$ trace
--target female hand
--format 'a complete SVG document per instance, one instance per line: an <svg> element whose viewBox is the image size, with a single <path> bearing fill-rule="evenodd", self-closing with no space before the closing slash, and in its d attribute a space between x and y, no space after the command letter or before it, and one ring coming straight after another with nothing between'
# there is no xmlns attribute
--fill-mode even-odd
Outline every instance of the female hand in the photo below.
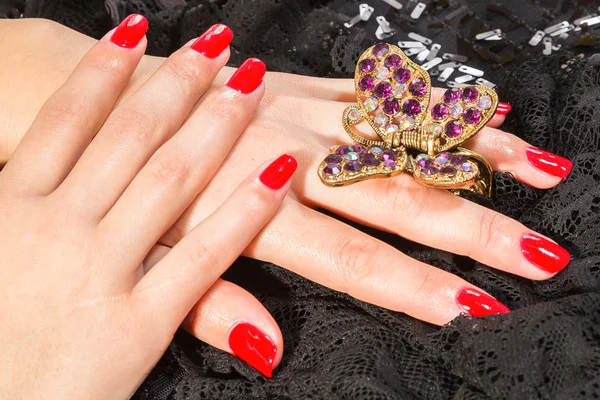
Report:
<svg viewBox="0 0 600 400"><path fill-rule="evenodd" d="M414 241L473 258L492 267L533 279L548 279L567 265L569 255L565 250L510 218L445 192L423 187L407 175L369 181L343 188L330 188L323 185L316 174L317 165L327 153L329 145L350 143L340 123L342 110L355 101L352 80L337 80L303 77L284 74L268 74L265 79L270 86L257 117L248 128L215 179L195 201L178 222L160 241L170 247L214 209L242 178L239 165L255 164L254 155L288 152L300 159L302 166L283 207L267 227L245 251L245 255L275 263L326 286L348 293L360 299L437 324L443 324L465 311L476 316L507 311L506 307L467 282L453 275L410 258L391 247L343 223L317 212L313 208L322 207L358 222L400 235ZM485 156L495 170L509 172L523 182L539 188L551 188L567 176L571 167L570 161L534 148L515 136L497 129L505 118L500 115L465 146ZM148 58L132 88L144 81L148 73L162 63L162 59ZM437 90L430 104L434 104L443 91ZM89 38L80 38L83 47L89 46ZM74 35L71 31L60 27L64 35ZM215 182L226 182L225 186Z"/></svg>
<svg viewBox="0 0 600 400"><path fill-rule="evenodd" d="M228 288L214 283L276 212L282 202L297 164L291 156L282 156L269 165L262 164L212 213L159 260L148 260L144 268L140 268L156 242L206 186L253 115L264 93L264 64L256 59L246 61L225 85L213 91L187 120L188 114L229 57L230 30L221 24L172 55L154 75L124 102L112 109L145 51L147 20L134 14L91 48L65 83L46 102L8 164L0 174L0 216L5 227L0 234L0 288L1 340L0 362L6 367L0 377L0 391L4 398L129 399L167 347L180 324L198 300L210 290ZM242 318L230 335L253 334ZM253 335L246 344L257 346L272 345L267 339Z"/></svg>

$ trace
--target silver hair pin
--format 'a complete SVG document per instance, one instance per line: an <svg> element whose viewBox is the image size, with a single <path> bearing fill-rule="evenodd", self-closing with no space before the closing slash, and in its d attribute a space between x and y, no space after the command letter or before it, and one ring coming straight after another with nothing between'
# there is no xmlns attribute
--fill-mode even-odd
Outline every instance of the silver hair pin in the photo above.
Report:
<svg viewBox="0 0 600 400"><path fill-rule="evenodd" d="M427 59L425 60L430 61L436 58L441 48L441 45L436 43L437 44L433 44L430 49L430 53L427 58Z"/></svg>
<svg viewBox="0 0 600 400"><path fill-rule="evenodd" d="M438 81L442 82L446 82L447 80L452 74L455 70L454 68L448 67L450 68L445 68L439 76L438 79Z"/></svg>
<svg viewBox="0 0 600 400"><path fill-rule="evenodd" d="M431 45L432 44L432 40L428 38L414 32L410 32L408 35L408 37L412 39L422 43L427 46Z"/></svg>
<svg viewBox="0 0 600 400"><path fill-rule="evenodd" d="M409 16L413 19L419 19L421 16L426 7L425 3L421 3L421 2L417 4Z"/></svg>
<svg viewBox="0 0 600 400"><path fill-rule="evenodd" d="M459 67L459 71L464 73L467 74L472 75L476 77L481 77L484 75L484 71L480 70L464 65L463 65Z"/></svg>
<svg viewBox="0 0 600 400"><path fill-rule="evenodd" d="M368 21L374 11L374 8L365 3L359 5L359 14L351 19L351 20L345 23L344 25L346 28L350 28L357 24L358 22L363 21Z"/></svg>

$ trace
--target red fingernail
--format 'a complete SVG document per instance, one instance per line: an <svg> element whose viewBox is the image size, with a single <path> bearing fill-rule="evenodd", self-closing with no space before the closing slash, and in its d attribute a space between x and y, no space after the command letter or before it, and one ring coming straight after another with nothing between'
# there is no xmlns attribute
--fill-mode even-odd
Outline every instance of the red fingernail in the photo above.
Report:
<svg viewBox="0 0 600 400"><path fill-rule="evenodd" d="M556 273L566 267L570 260L570 255L568 251L557 244L541 236L533 234L525 234L520 241L521 250L526 259L531 263L537 267L551 273Z"/></svg>
<svg viewBox="0 0 600 400"><path fill-rule="evenodd" d="M551 175L565 179L572 170L572 162L567 159L546 151L533 147L526 147L526 156L530 164L534 167Z"/></svg>
<svg viewBox="0 0 600 400"><path fill-rule="evenodd" d="M512 108L510 104L509 103L499 102L496 110L496 114L499 115L506 115L510 112Z"/></svg>
<svg viewBox="0 0 600 400"><path fill-rule="evenodd" d="M216 24L211 27L194 42L190 47L205 56L212 59L220 55L230 44L233 38L233 33L230 28L223 24Z"/></svg>
<svg viewBox="0 0 600 400"><path fill-rule="evenodd" d="M137 14L130 15L121 22L114 32L110 40L116 45L121 47L130 49L136 47L145 35L148 29L148 21L144 16Z"/></svg>
<svg viewBox="0 0 600 400"><path fill-rule="evenodd" d="M252 325L247 323L242 323L235 326L232 330L229 336L229 345L234 354L264 375L271 378L272 376L273 365L277 351L276 346L268 336Z"/></svg>
<svg viewBox="0 0 600 400"><path fill-rule="evenodd" d="M503 304L494 298L478 290L472 289L463 289L457 295L456 300L459 306L472 316L477 317L481 317L494 314L501 314L510 312L510 310Z"/></svg>
<svg viewBox="0 0 600 400"><path fill-rule="evenodd" d="M270 164L262 173L259 178L264 185L274 190L277 190L284 186L293 175L297 168L297 161L291 156L286 154L281 156Z"/></svg>
<svg viewBox="0 0 600 400"><path fill-rule="evenodd" d="M235 72L230 78L226 85L231 88L245 94L250 93L260 86L264 75L266 71L266 66L260 59L252 58L245 61Z"/></svg>

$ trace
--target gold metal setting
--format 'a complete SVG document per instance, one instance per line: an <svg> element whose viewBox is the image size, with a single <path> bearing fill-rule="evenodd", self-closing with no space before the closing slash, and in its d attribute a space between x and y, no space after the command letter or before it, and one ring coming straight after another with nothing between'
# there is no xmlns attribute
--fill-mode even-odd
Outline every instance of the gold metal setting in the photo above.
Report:
<svg viewBox="0 0 600 400"><path fill-rule="evenodd" d="M396 46L389 44L379 44L366 50L359 59L356 67L354 84L358 104L347 107L343 112L342 123L345 131L358 145L339 145L330 147L330 154L319 166L318 173L324 183L331 186L341 186L372 178L393 176L403 172L411 173L416 180L426 186L454 191L467 190L490 197L491 193L492 175L491 166L481 155L459 146L479 132L494 115L498 104L498 95L492 90L483 86L468 86L458 89L451 89L433 107L429 108L432 88L430 74L411 60ZM379 139L368 138L357 127L365 121ZM410 77L407 81L398 80L406 78L407 70Z"/></svg>

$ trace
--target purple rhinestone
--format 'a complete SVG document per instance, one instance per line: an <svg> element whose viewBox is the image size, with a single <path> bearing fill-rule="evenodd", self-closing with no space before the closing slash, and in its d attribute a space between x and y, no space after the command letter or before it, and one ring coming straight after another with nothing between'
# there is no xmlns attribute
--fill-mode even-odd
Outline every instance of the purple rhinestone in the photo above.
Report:
<svg viewBox="0 0 600 400"><path fill-rule="evenodd" d="M451 157L449 153L439 153L435 159L434 162L438 166L446 164L450 160L450 156Z"/></svg>
<svg viewBox="0 0 600 400"><path fill-rule="evenodd" d="M397 153L393 150L386 150L379 155L379 159L383 161L390 160L394 160L394 162L397 158Z"/></svg>
<svg viewBox="0 0 600 400"><path fill-rule="evenodd" d="M373 90L373 89L375 85L375 79L372 75L367 75L362 78L359 81L358 85L360 90L366 92Z"/></svg>
<svg viewBox="0 0 600 400"><path fill-rule="evenodd" d="M351 172L357 172L361 170L363 166L360 162L356 161L350 161L345 164L344 167L345 170Z"/></svg>
<svg viewBox="0 0 600 400"><path fill-rule="evenodd" d="M375 45L373 49L373 55L378 58L380 59L382 58L389 53L389 46L385 43L380 43L376 45Z"/></svg>
<svg viewBox="0 0 600 400"><path fill-rule="evenodd" d="M360 145L351 145L353 146L349 146L349 150L354 152L358 154L361 154L365 152L366 151L364 147Z"/></svg>
<svg viewBox="0 0 600 400"><path fill-rule="evenodd" d="M341 168L339 164L335 163L329 163L324 169L324 173L327 175L334 176L332 175L337 175L341 172Z"/></svg>
<svg viewBox="0 0 600 400"><path fill-rule="evenodd" d="M409 86L409 91L415 96L420 97L426 94L427 90L427 85L424 81L420 79L415 79L417 80L412 81Z"/></svg>
<svg viewBox="0 0 600 400"><path fill-rule="evenodd" d="M374 93L377 97L382 98L384 98L389 97L392 93L392 87L390 83L388 82L381 82L375 86Z"/></svg>
<svg viewBox="0 0 600 400"><path fill-rule="evenodd" d="M475 124L479 123L482 117L481 111L475 108L470 108L466 110L465 110L463 114L463 119L465 123L474 125Z"/></svg>
<svg viewBox="0 0 600 400"><path fill-rule="evenodd" d="M461 155L457 155L459 156L453 156L451 160L451 163L454 165L459 165L466 162L466 157Z"/></svg>
<svg viewBox="0 0 600 400"><path fill-rule="evenodd" d="M370 72L374 70L376 66L376 60L368 58L361 61L360 60L359 66L359 70L364 73Z"/></svg>
<svg viewBox="0 0 600 400"><path fill-rule="evenodd" d="M396 161L391 159L390 159L383 161L383 165L386 167L396 167L397 165Z"/></svg>
<svg viewBox="0 0 600 400"><path fill-rule="evenodd" d="M451 105L457 103L461 96L460 91L457 89L448 89L443 96L443 99L446 104Z"/></svg>
<svg viewBox="0 0 600 400"><path fill-rule="evenodd" d="M371 145L369 148L369 151L371 154L378 155L383 151L380 146L375 145Z"/></svg>
<svg viewBox="0 0 600 400"><path fill-rule="evenodd" d="M405 68L401 68L394 71L393 76L395 80L401 83L405 83L409 80L411 76L411 72Z"/></svg>
<svg viewBox="0 0 600 400"><path fill-rule="evenodd" d="M402 60L400 56L395 54L391 54L385 59L384 64L387 68L391 70L395 70L401 66L402 64Z"/></svg>
<svg viewBox="0 0 600 400"><path fill-rule="evenodd" d="M403 113L410 116L414 116L418 115L421 111L421 105L417 100L413 99L409 99L404 102L402 109Z"/></svg>
<svg viewBox="0 0 600 400"><path fill-rule="evenodd" d="M451 166L446 166L442 168L441 167L440 172L443 174L449 175L453 175L457 172L456 168L455 168Z"/></svg>
<svg viewBox="0 0 600 400"><path fill-rule="evenodd" d="M429 176L434 175L438 173L438 169L435 167L431 166L429 167L425 167L420 169L420 173L424 175L428 175Z"/></svg>
<svg viewBox="0 0 600 400"><path fill-rule="evenodd" d="M363 156L362 160L361 160L364 165L374 167L374 166L378 166L380 163L380 161L372 154L368 153Z"/></svg>
<svg viewBox="0 0 600 400"><path fill-rule="evenodd" d="M428 167L432 166L433 162L432 163L431 159L425 158L418 160L416 164L420 167L422 168L424 167Z"/></svg>
<svg viewBox="0 0 600 400"><path fill-rule="evenodd" d="M435 105L432 110L432 116L434 120L443 120L448 116L449 112L449 108L447 105L443 104L440 103Z"/></svg>
<svg viewBox="0 0 600 400"><path fill-rule="evenodd" d="M326 157L325 162L329 164L332 163L341 163L343 159L339 154L331 154Z"/></svg>
<svg viewBox="0 0 600 400"><path fill-rule="evenodd" d="M463 128L461 123L457 121L449 121L445 126L445 135L451 138L455 138L459 136L462 132Z"/></svg>
<svg viewBox="0 0 600 400"><path fill-rule="evenodd" d="M390 115L394 115L398 113L400 106L398 102L395 98L391 97L383 101L382 105L382 109L384 113Z"/></svg>
<svg viewBox="0 0 600 400"><path fill-rule="evenodd" d="M349 146L341 146L335 151L339 154L344 155L348 153L348 152L352 152L354 150L351 150Z"/></svg>
<svg viewBox="0 0 600 400"><path fill-rule="evenodd" d="M467 103L471 103L476 101L478 97L479 94L477 89L473 87L465 87L463 90L462 96L461 96L463 101Z"/></svg>
<svg viewBox="0 0 600 400"><path fill-rule="evenodd" d="M473 169L471 164L468 162L462 162L464 163L460 164L460 169L465 172L469 172Z"/></svg>

